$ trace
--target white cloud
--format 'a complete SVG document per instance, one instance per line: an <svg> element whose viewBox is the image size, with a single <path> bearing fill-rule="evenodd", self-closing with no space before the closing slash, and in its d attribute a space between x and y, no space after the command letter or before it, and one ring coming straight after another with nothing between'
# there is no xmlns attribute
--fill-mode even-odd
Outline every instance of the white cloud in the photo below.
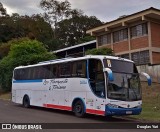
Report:
<svg viewBox="0 0 160 132"><path fill-rule="evenodd" d="M159 8L160 10L160 0L78 0L69 0L72 4L73 7L82 9L88 15L94 15L101 20L105 21L110 21L119 17L120 16L124 15L128 15L151 7Z"/></svg>
<svg viewBox="0 0 160 132"><path fill-rule="evenodd" d="M1 0L1 1L5 8L7 8L7 13L11 14L14 13L18 13L22 15L29 15L36 14L42 12L42 11L39 6L40 0Z"/></svg>
<svg viewBox="0 0 160 132"><path fill-rule="evenodd" d="M81 9L83 10L85 14L89 15L93 15L105 22L113 20L123 15L129 15L136 12L152 7L159 8L160 10L160 0L68 0L71 4L72 8L76 8ZM29 15L44 12L40 9L39 4L41 0L1 0L2 4L7 8L8 13L14 13L16 12L22 15L26 15L25 14ZM65 0L60 0L63 1Z"/></svg>

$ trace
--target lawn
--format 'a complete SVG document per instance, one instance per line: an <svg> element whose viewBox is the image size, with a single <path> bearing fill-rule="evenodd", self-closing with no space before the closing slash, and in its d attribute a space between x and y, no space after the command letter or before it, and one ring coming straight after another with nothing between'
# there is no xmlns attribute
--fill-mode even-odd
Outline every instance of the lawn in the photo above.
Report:
<svg viewBox="0 0 160 132"><path fill-rule="evenodd" d="M5 93L7 92L2 92L0 89L0 99L9 100L11 100L11 93L9 92Z"/></svg>
<svg viewBox="0 0 160 132"><path fill-rule="evenodd" d="M143 100L142 107L142 113L140 115L132 116L130 117L137 118L143 121L144 120L146 120L156 122L160 122L160 84L156 83L152 83L152 86L147 86L147 83L142 83L142 102Z"/></svg>

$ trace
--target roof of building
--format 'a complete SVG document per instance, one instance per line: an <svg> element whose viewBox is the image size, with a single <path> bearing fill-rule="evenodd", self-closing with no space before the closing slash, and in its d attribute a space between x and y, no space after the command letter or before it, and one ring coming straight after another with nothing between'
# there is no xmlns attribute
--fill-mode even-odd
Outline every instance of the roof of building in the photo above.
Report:
<svg viewBox="0 0 160 132"><path fill-rule="evenodd" d="M97 42L95 41L97 40L92 40L94 41L91 41L80 44L69 47L61 49L54 51L52 52L55 53L56 53L69 50L69 49L73 49L79 47L86 46L84 45L89 45Z"/></svg>
<svg viewBox="0 0 160 132"><path fill-rule="evenodd" d="M144 10L143 10L139 12L133 13L135 14L128 15L124 15L121 17L119 17L119 18L109 22L106 22L106 23L102 25L88 30L87 33L91 33L89 34L94 35L94 33L100 32L103 31L109 31L110 28L112 28L120 26L125 26L129 23L131 23L138 20L143 20L143 21L147 20L145 21L150 20L160 20L160 10L152 7L149 8Z"/></svg>

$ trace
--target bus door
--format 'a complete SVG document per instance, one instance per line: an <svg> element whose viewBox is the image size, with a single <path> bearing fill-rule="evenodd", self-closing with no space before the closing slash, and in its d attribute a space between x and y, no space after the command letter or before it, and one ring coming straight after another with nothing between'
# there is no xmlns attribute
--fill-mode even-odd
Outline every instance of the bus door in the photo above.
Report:
<svg viewBox="0 0 160 132"><path fill-rule="evenodd" d="M102 62L100 60L96 59L89 59L88 70L89 73L88 74L90 86L93 93L91 94L94 95L94 104L95 114L103 114L98 112L103 111L105 110L105 99L106 95L105 88L105 81L103 69Z"/></svg>

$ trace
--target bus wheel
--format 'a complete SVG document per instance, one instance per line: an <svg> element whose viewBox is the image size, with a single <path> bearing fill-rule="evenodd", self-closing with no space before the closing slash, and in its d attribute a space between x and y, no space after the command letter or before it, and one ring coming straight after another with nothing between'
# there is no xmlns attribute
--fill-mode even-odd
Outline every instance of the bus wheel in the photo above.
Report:
<svg viewBox="0 0 160 132"><path fill-rule="evenodd" d="M85 112L84 111L84 106L82 102L83 101L78 100L74 105L74 109L73 109L76 116L79 117L84 117Z"/></svg>
<svg viewBox="0 0 160 132"><path fill-rule="evenodd" d="M23 99L23 105L25 108L29 108L30 106L30 100L28 96L26 94Z"/></svg>

